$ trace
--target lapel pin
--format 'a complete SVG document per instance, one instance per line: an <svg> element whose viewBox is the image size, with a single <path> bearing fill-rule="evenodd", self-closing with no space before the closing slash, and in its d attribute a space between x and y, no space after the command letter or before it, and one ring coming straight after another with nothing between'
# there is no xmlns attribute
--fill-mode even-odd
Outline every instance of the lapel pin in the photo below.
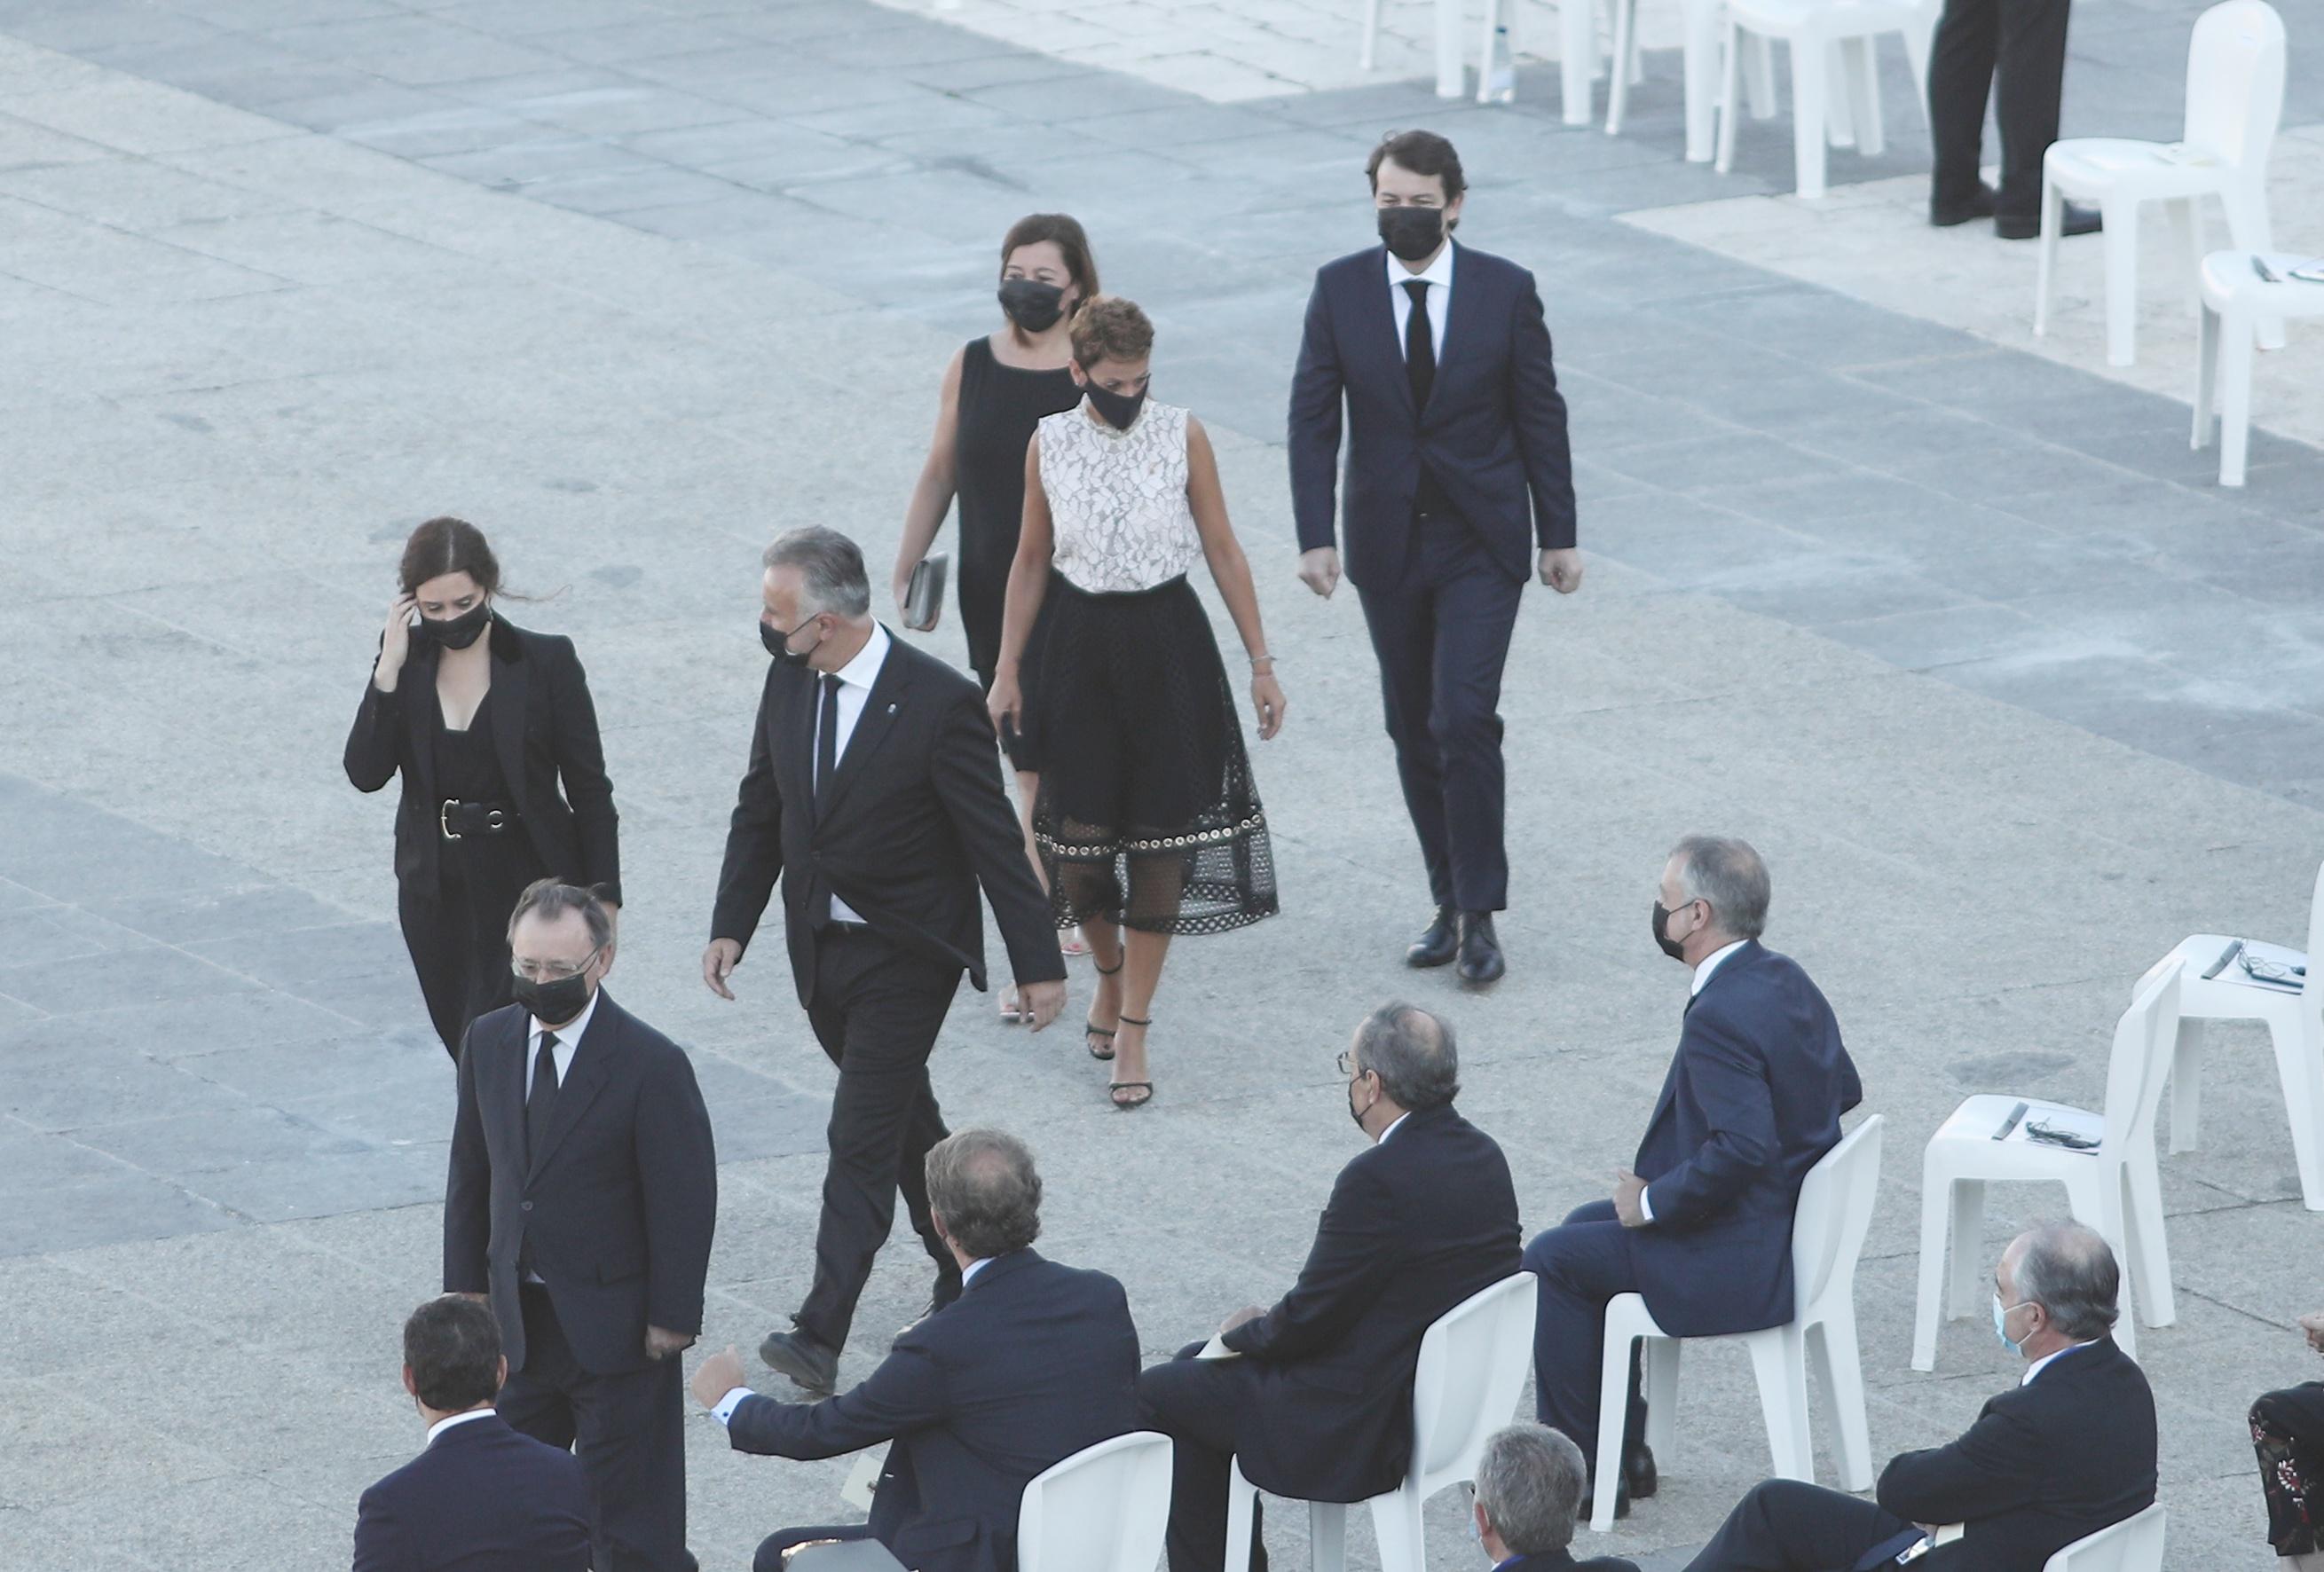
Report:
<svg viewBox="0 0 2324 1572"><path fill-rule="evenodd" d="M897 713L899 706L896 703L891 702L887 707L887 712L890 715Z"/></svg>

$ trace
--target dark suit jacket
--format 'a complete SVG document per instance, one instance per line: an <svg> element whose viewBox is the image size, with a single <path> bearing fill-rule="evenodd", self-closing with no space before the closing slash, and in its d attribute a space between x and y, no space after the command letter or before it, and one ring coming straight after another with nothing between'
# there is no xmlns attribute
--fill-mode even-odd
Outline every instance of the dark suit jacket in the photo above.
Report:
<svg viewBox="0 0 2324 1572"><path fill-rule="evenodd" d="M1502 569L1517 580L1530 576L1533 540L1543 549L1573 546L1576 524L1564 400L1558 391L1543 307L1531 273L1511 262L1455 244L1449 308L1426 409L1416 411L1390 295L1385 248L1377 246L1329 262L1317 272L1293 383L1288 424L1290 473L1298 543L1302 550L1334 546L1334 471L1342 446L1343 395L1350 430L1345 459L1346 573L1352 583L1389 582L1404 569L1416 490L1424 464Z"/></svg>
<svg viewBox="0 0 2324 1572"><path fill-rule="evenodd" d="M576 1456L520 1434L493 1414L445 1430L419 1457L363 1492L355 1535L354 1572L586 1572L591 1563L594 1504L586 1472Z"/></svg>
<svg viewBox="0 0 2324 1572"><path fill-rule="evenodd" d="M604 768L597 722L586 680L569 638L522 630L494 615L489 629L492 696L487 719L501 768L540 865L567 882L597 887L611 901L621 903L617 817ZM345 749L345 768L353 785L365 793L377 791L400 772L404 784L395 822L395 869L400 881L436 884L441 844L438 813L442 796L433 784L435 679L441 649L431 642L414 647L393 694L383 694L369 679Z"/></svg>
<svg viewBox="0 0 2324 1572"><path fill-rule="evenodd" d="M744 1400L731 1416L730 1442L740 1450L803 1460L833 1457L892 1439L869 1519L873 1534L917 1572L1014 1572L1019 1502L1027 1482L1074 1452L1136 1429L1139 1345L1120 1284L1106 1274L1065 1267L1026 1249L993 1259L978 1270L961 1298L906 1332L873 1374L848 1393L812 1404L790 1404L757 1395Z"/></svg>
<svg viewBox="0 0 2324 1572"><path fill-rule="evenodd" d="M1238 1415L1237 1454L1245 1476L1261 1489L1312 1501L1356 1502L1395 1487L1405 1476L1411 1449L1412 1384L1421 1339L1432 1322L1470 1296L1520 1270L1518 1214L1509 1169L1498 1145L1448 1107L1409 1114L1387 1139L1360 1153L1342 1169L1322 1217L1309 1255L1293 1289L1266 1314L1224 1335L1225 1345L1259 1366L1259 1402Z"/></svg>
<svg viewBox="0 0 2324 1572"><path fill-rule="evenodd" d="M1065 972L1047 901L1025 854L1021 830L1001 786L994 733L977 685L936 657L893 638L849 743L817 803L812 783L819 674L780 661L770 661L720 877L710 936L749 944L780 875L788 948L801 1003L812 999L816 936L807 914L818 888L836 895L881 933L908 951L966 970L976 988L986 988L979 883L992 906L1017 980L1062 980Z"/></svg>
<svg viewBox="0 0 2324 1572"><path fill-rule="evenodd" d="M1517 1555L1501 1563L1492 1572L1639 1572L1634 1562L1610 1556L1575 1560L1569 1549L1562 1549L1531 1556Z"/></svg>
<svg viewBox="0 0 2324 1572"><path fill-rule="evenodd" d="M521 1370L526 1350L517 1271L520 1248L527 1242L575 1357L591 1374L607 1374L641 1368L646 1328L698 1334L716 1206L715 1161L710 1124L689 1060L675 1043L622 1009L601 987L595 1010L559 1089L541 1150L527 1157L524 1088L530 1016L522 1006L503 1007L473 1022L462 1044L445 1215L445 1287L447 1292L489 1292L511 1369Z"/></svg>
<svg viewBox="0 0 2324 1572"><path fill-rule="evenodd" d="M1898 1455L1884 1471L1876 1492L1880 1507L1909 1521L1928 1524L1964 1523L1964 1537L1929 1553L1922 1564L1932 1572L2039 1572L2051 1554L2070 1542L2134 1515L2156 1499L2157 1422L2153 1396L2142 1369L2108 1338L2060 1356L2028 1385L2014 1386L1988 1401L1970 1430L1947 1446Z"/></svg>
<svg viewBox="0 0 2324 1572"><path fill-rule="evenodd" d="M1654 1224L1629 1235L1641 1293L1658 1324L1675 1337L1722 1335L1782 1325L1794 1313L1790 1232L1799 1189L1809 1169L1839 1142L1840 1114L1861 1101L1861 1085L1828 1002L1796 963L1751 940L1720 963L1686 1010L1681 1041L1632 1167L1647 1183Z"/></svg>

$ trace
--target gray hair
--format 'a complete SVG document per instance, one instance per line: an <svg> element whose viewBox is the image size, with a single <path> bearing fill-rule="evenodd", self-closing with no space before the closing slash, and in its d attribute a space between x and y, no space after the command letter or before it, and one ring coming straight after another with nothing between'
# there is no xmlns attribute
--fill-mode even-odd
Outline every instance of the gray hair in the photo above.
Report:
<svg viewBox="0 0 2324 1572"><path fill-rule="evenodd" d="M508 922L508 936L512 942L519 922L530 914L552 923L568 912L580 912L588 926L593 948L600 951L613 941L613 920L595 889L567 884L552 877L536 880L522 891Z"/></svg>
<svg viewBox="0 0 2324 1572"><path fill-rule="evenodd" d="M993 1128L973 1128L954 1133L928 1150L923 1165L930 1209L940 1216L949 1236L973 1259L991 1258L1029 1246L1038 1236L1042 1185L1029 1149L1019 1138Z"/></svg>
<svg viewBox="0 0 2324 1572"><path fill-rule="evenodd" d="M1492 1530L1510 1551L1522 1556L1543 1555L1569 1546L1574 1533L1586 1478L1585 1464L1578 1446L1563 1433L1536 1423L1519 1423L1497 1431L1485 1440L1473 1483L1476 1499Z"/></svg>
<svg viewBox="0 0 2324 1572"><path fill-rule="evenodd" d="M1425 1009L1400 1001L1384 1005L1369 1016L1358 1031L1352 1055L1358 1067L1379 1075L1384 1095L1406 1111L1420 1111L1451 1104L1459 1090L1457 1053L1453 1030L1448 1023Z"/></svg>
<svg viewBox="0 0 2324 1572"><path fill-rule="evenodd" d="M2025 1231L2013 1245L2023 1245L2013 1275L2020 1301L2040 1304L2058 1331L2078 1342L2108 1335L2118 1316L2120 1274L2113 1251L2098 1231L2077 1222L2047 1222Z"/></svg>
<svg viewBox="0 0 2324 1572"><path fill-rule="evenodd" d="M798 568L803 578L804 610L811 613L827 612L853 620L868 614L871 602L868 575L862 551L851 538L822 526L805 526L783 533L765 550L762 560L765 569Z"/></svg>
<svg viewBox="0 0 2324 1572"><path fill-rule="evenodd" d="M1763 933L1771 894L1768 872L1759 854L1748 842L1737 838L1692 835L1680 840L1671 854L1681 861L1679 882L1687 900L1701 899L1711 906L1719 928L1738 939L1756 939Z"/></svg>

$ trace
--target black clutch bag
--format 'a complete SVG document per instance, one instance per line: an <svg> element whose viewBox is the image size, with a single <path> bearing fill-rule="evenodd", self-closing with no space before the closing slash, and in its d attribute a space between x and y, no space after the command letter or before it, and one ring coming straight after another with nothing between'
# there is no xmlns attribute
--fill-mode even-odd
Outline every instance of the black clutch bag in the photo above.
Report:
<svg viewBox="0 0 2324 1572"><path fill-rule="evenodd" d="M948 555L940 553L924 558L914 567L908 584L903 617L907 627L914 630L926 631L935 627L941 606L948 574Z"/></svg>

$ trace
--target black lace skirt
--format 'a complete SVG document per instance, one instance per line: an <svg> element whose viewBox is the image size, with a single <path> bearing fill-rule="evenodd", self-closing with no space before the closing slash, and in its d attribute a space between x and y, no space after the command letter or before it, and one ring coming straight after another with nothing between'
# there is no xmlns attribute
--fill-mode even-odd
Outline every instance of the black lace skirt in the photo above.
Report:
<svg viewBox="0 0 2324 1572"><path fill-rule="evenodd" d="M1037 723L1044 766L1034 813L1035 835L1048 878L1053 915L1061 929L1089 920L1175 935L1225 932L1274 915L1278 908L1269 839L1219 648L1197 595L1183 575L1150 591L1114 594L1084 593L1058 575L1049 584L1048 629Z"/></svg>

